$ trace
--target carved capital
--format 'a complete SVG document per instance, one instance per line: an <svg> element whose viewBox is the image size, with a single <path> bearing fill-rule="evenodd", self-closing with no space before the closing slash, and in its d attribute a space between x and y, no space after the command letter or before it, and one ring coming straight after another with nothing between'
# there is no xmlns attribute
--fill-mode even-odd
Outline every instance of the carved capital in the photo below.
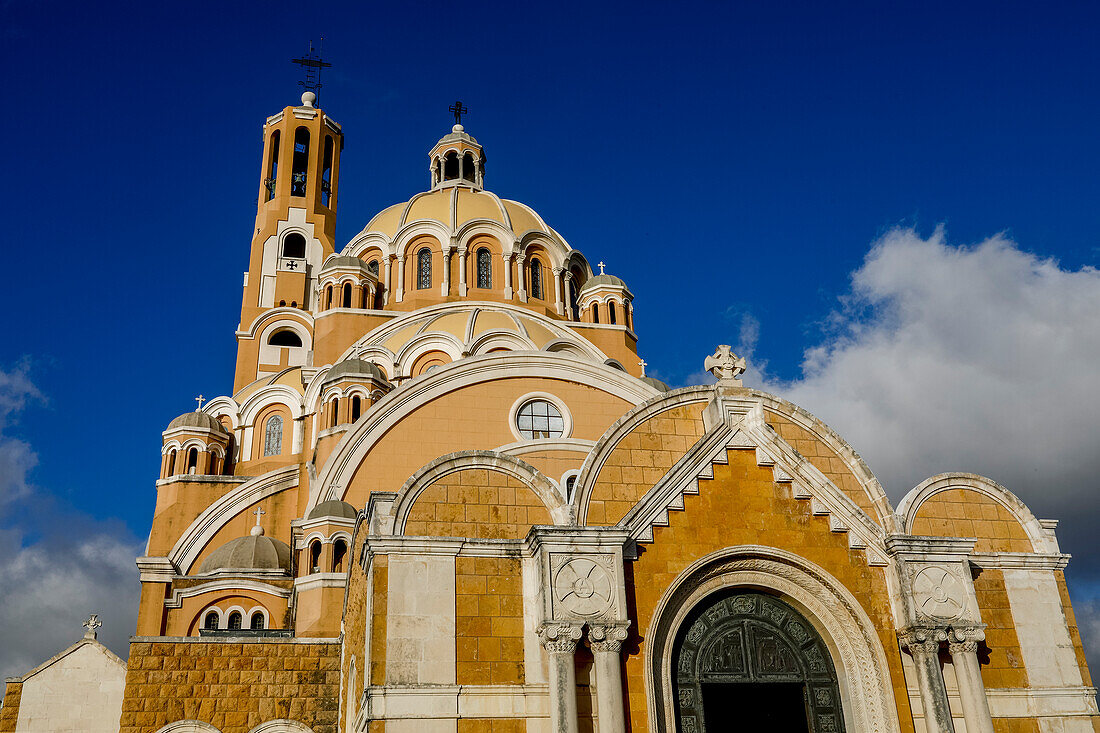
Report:
<svg viewBox="0 0 1100 733"><path fill-rule="evenodd" d="M537 632L544 648L551 654L573 654L582 635L582 626L564 623L554 623L541 626Z"/></svg>
<svg viewBox="0 0 1100 733"><path fill-rule="evenodd" d="M959 653L975 653L979 643L985 639L984 627L980 626L964 626L950 628L947 633L948 648L952 655Z"/></svg>
<svg viewBox="0 0 1100 733"><path fill-rule="evenodd" d="M628 623L615 623L611 624L589 625L589 645L593 652L603 652L620 653L623 641L628 637Z"/></svg>
<svg viewBox="0 0 1100 733"><path fill-rule="evenodd" d="M938 653L941 642L947 640L947 629L939 627L911 627L898 632L899 642L912 653L922 652L931 654Z"/></svg>

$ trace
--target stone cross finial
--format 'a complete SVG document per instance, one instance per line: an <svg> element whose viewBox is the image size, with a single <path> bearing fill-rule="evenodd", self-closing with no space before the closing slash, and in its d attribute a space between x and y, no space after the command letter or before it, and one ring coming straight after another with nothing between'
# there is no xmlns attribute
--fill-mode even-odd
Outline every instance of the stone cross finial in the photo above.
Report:
<svg viewBox="0 0 1100 733"><path fill-rule="evenodd" d="M601 260L597 265L600 269L600 274L602 275L606 273L604 273L605 263Z"/></svg>
<svg viewBox="0 0 1100 733"><path fill-rule="evenodd" d="M195 400L198 402L198 407L196 411L201 411L203 403L206 400L203 395L200 394Z"/></svg>
<svg viewBox="0 0 1100 733"><path fill-rule="evenodd" d="M720 380L726 380L731 379L740 382L738 378L746 369L746 361L732 353L730 345L719 345L713 355L706 358L704 368Z"/></svg>
<svg viewBox="0 0 1100 733"><path fill-rule="evenodd" d="M648 363L641 359L638 363L641 368L641 376L644 377L646 376L645 369Z"/></svg>
<svg viewBox="0 0 1100 733"><path fill-rule="evenodd" d="M259 507L252 513L256 515L256 524L251 530L251 536L259 536L264 534L264 531L260 523L262 515L267 513Z"/></svg>
<svg viewBox="0 0 1100 733"><path fill-rule="evenodd" d="M84 633L84 638L89 639L96 639L97 635L96 630L103 625L101 623L98 619L98 614L92 613L88 620L82 623L82 626L88 630Z"/></svg>

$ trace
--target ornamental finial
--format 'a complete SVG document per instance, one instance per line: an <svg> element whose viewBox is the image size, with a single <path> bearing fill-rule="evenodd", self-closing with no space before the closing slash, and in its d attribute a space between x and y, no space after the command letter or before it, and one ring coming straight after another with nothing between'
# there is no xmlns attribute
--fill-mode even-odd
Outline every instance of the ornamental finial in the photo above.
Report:
<svg viewBox="0 0 1100 733"><path fill-rule="evenodd" d="M732 353L730 345L719 345L713 355L706 358L703 367L721 381L726 380L733 380L736 384L741 385L740 375L746 370L746 362L744 358L738 357Z"/></svg>
<svg viewBox="0 0 1100 733"><path fill-rule="evenodd" d="M204 402L207 401L201 393L195 400L198 404L198 409L197 407L196 412L200 412L202 408Z"/></svg>
<svg viewBox="0 0 1100 733"><path fill-rule="evenodd" d="M82 626L87 629L84 635L85 639L95 640L97 636L96 630L103 625L98 618L98 614L92 613L88 620L82 623Z"/></svg>
<svg viewBox="0 0 1100 733"><path fill-rule="evenodd" d="M260 523L262 515L267 513L259 507L252 513L256 515L256 524L252 527L250 532L252 536L261 536L264 534L264 530Z"/></svg>

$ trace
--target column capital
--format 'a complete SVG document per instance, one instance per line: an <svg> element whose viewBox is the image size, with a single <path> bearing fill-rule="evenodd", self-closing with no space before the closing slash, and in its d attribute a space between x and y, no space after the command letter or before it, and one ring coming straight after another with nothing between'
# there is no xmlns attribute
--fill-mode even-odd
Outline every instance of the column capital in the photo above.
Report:
<svg viewBox="0 0 1100 733"><path fill-rule="evenodd" d="M582 625L563 623L551 623L540 626L537 632L543 647L550 653L573 654L582 635Z"/></svg>
<svg viewBox="0 0 1100 733"><path fill-rule="evenodd" d="M899 642L911 652L920 652L935 653L939 651L940 643L947 640L947 629L942 627L921 626L911 627L898 631Z"/></svg>
<svg viewBox="0 0 1100 733"><path fill-rule="evenodd" d="M552 271L555 275L559 275L565 271L565 267L554 267L553 266Z"/></svg>
<svg viewBox="0 0 1100 733"><path fill-rule="evenodd" d="M949 651L954 655L957 652L976 652L978 644L985 640L984 625L973 625L975 626L952 627L947 632L947 639Z"/></svg>
<svg viewBox="0 0 1100 733"><path fill-rule="evenodd" d="M620 653L623 641L628 637L629 622L612 622L607 624L589 625L589 645L593 652L605 652Z"/></svg>

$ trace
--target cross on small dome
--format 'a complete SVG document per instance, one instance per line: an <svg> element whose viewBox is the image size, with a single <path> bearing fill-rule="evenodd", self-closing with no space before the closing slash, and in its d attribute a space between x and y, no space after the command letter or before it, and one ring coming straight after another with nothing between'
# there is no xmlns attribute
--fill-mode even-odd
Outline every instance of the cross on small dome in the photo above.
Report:
<svg viewBox="0 0 1100 733"><path fill-rule="evenodd" d="M250 534L253 536L260 536L264 534L264 530L260 523L262 515L267 513L259 507L252 513L256 515L256 522L255 526L251 528Z"/></svg>
<svg viewBox="0 0 1100 733"><path fill-rule="evenodd" d="M202 394L195 398L198 403L198 407L195 412L201 411L203 404L206 400Z"/></svg>
<svg viewBox="0 0 1100 733"><path fill-rule="evenodd" d="M602 260L597 265L600 269L600 274L602 275L604 274L605 264Z"/></svg>

